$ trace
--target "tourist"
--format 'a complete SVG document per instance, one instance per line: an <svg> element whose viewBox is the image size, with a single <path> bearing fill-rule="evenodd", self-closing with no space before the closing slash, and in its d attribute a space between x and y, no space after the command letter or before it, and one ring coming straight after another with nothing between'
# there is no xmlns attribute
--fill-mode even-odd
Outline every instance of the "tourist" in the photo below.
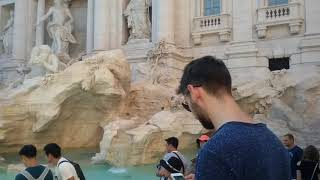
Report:
<svg viewBox="0 0 320 180"><path fill-rule="evenodd" d="M37 155L37 150L35 146L31 145L24 145L19 152L19 153L21 160L23 163L27 168L16 176L15 180L30 180L34 179L43 180L53 180L53 175L50 169L42 165L39 165L39 164L36 157Z"/></svg>
<svg viewBox="0 0 320 180"><path fill-rule="evenodd" d="M195 173L196 163L197 157L201 149L204 145L209 140L209 136L205 135L201 135L200 138L199 137L196 141L198 149L198 151L195 158L191 160L191 169L190 167L191 171L189 172L194 173Z"/></svg>
<svg viewBox="0 0 320 180"><path fill-rule="evenodd" d="M159 167L158 166L159 171L158 173L161 178L159 179L162 180L172 180L171 175L171 174L176 173L182 173L180 172L183 165L181 161L181 160L176 157L171 157L167 160L163 160L165 159L160 160Z"/></svg>
<svg viewBox="0 0 320 180"><path fill-rule="evenodd" d="M175 137L170 137L165 140L166 142L166 150L167 152L163 158L163 160L168 161L171 157L175 157L179 159L182 163L182 166L180 170L181 173L186 175L187 174L188 174L190 166L188 161L178 150L179 140ZM159 171L157 174L158 175Z"/></svg>
<svg viewBox="0 0 320 180"><path fill-rule="evenodd" d="M287 148L288 149L291 161L291 179L296 179L297 163L301 160L303 153L303 151L299 146L295 145L295 143L294 136L291 134L285 134L283 138L283 143Z"/></svg>
<svg viewBox="0 0 320 180"><path fill-rule="evenodd" d="M309 146L307 146L304 150L303 156L301 162L298 163L297 169L296 174L297 172L297 180L320 180L320 176L319 159L319 153L316 147L315 147L311 145Z"/></svg>
<svg viewBox="0 0 320 180"><path fill-rule="evenodd" d="M61 156L61 149L58 144L52 143L51 144L47 144L44 148L44 151L47 157L48 163L49 163L57 167L57 172L56 178L57 176L58 180L80 180L77 174L76 170L70 161L65 158Z"/></svg>
<svg viewBox="0 0 320 180"><path fill-rule="evenodd" d="M204 145L206 144L209 139L209 136L208 136L204 134L205 135L201 135L200 138L197 139L197 144L199 144L198 147L199 145L198 149L199 148L198 154L199 152Z"/></svg>
<svg viewBox="0 0 320 180"><path fill-rule="evenodd" d="M192 112L195 116L206 129L217 130L213 136L202 149L197 157L196 173L186 176L186 179L209 180L213 179L224 180L251 180L255 179L264 180L290 180L290 159L288 153L277 136L268 129L265 124L257 123L246 113L241 110L232 95L231 77L229 72L223 61L210 56L206 56L193 61L186 66L178 90L178 94L182 94L186 101L182 104L185 109Z"/></svg>

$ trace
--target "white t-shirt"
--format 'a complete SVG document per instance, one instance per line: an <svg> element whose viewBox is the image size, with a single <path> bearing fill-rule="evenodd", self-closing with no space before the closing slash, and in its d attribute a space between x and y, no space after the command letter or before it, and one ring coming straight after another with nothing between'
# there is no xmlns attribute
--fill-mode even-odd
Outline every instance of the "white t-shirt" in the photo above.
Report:
<svg viewBox="0 0 320 180"><path fill-rule="evenodd" d="M68 160L62 157L61 157L58 162L57 167L57 171L59 179L60 180L66 180L72 177L74 177L75 180L79 180L79 176L78 178L76 171L74 167ZM60 163L63 161L67 161L69 162L66 162Z"/></svg>

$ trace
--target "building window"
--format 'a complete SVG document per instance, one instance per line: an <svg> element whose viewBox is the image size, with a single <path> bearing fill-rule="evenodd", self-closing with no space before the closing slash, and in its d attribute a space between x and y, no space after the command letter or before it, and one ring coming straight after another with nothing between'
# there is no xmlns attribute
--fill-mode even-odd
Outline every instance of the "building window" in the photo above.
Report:
<svg viewBox="0 0 320 180"><path fill-rule="evenodd" d="M221 14L220 13L221 8L221 4L220 0L204 0L204 16L217 15Z"/></svg>
<svg viewBox="0 0 320 180"><path fill-rule="evenodd" d="M271 6L279 5L288 4L288 0L268 0L268 5Z"/></svg>
<svg viewBox="0 0 320 180"><path fill-rule="evenodd" d="M290 69L290 59L289 57L286 57L282 58L275 58L269 59L269 67L270 71L273 71L285 69Z"/></svg>

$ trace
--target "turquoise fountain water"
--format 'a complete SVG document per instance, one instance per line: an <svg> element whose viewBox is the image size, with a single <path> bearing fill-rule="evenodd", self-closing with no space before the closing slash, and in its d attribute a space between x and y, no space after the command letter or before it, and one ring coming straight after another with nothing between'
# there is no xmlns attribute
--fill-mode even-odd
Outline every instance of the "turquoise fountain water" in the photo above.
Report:
<svg viewBox="0 0 320 180"><path fill-rule="evenodd" d="M73 150L65 152L65 156L79 163L84 171L87 180L158 180L159 178L155 176L155 164L149 165L121 168L116 168L111 166L107 164L96 165L92 165L90 162L91 157L93 156L95 151L89 150ZM19 158L16 154L8 154L4 156L6 161L0 165L0 180L13 180L18 172L7 171L7 164L16 164L20 163ZM192 150L184 152L188 158L192 158L196 151ZM39 152L39 158L41 163L45 163L43 152Z"/></svg>

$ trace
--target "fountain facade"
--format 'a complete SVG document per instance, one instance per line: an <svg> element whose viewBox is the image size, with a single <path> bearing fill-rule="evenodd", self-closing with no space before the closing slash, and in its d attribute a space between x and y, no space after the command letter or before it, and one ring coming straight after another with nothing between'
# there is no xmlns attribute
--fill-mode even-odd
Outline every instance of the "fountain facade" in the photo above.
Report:
<svg viewBox="0 0 320 180"><path fill-rule="evenodd" d="M163 140L169 136L178 136L181 140L183 148L192 147L196 138L203 130L198 122L180 106L181 99L174 94L184 66L194 58L209 55L222 59L228 66L233 77L233 93L242 107L256 119L264 122L280 136L289 132L296 135L299 143L303 145L312 144L320 146L316 131L320 126L319 118L320 67L320 24L318 23L320 2L316 0L293 0L277 6L268 5L268 0L239 2L238 0L221 0L219 6L220 10L208 14L203 0L25 0L0 0L0 95L0 153L16 151L22 144L32 143L40 147L49 142L54 141L66 148L100 147L100 152L93 157L94 162L108 162L115 165L134 165L154 163L163 153ZM270 60L287 59L286 70L269 71Z"/></svg>

